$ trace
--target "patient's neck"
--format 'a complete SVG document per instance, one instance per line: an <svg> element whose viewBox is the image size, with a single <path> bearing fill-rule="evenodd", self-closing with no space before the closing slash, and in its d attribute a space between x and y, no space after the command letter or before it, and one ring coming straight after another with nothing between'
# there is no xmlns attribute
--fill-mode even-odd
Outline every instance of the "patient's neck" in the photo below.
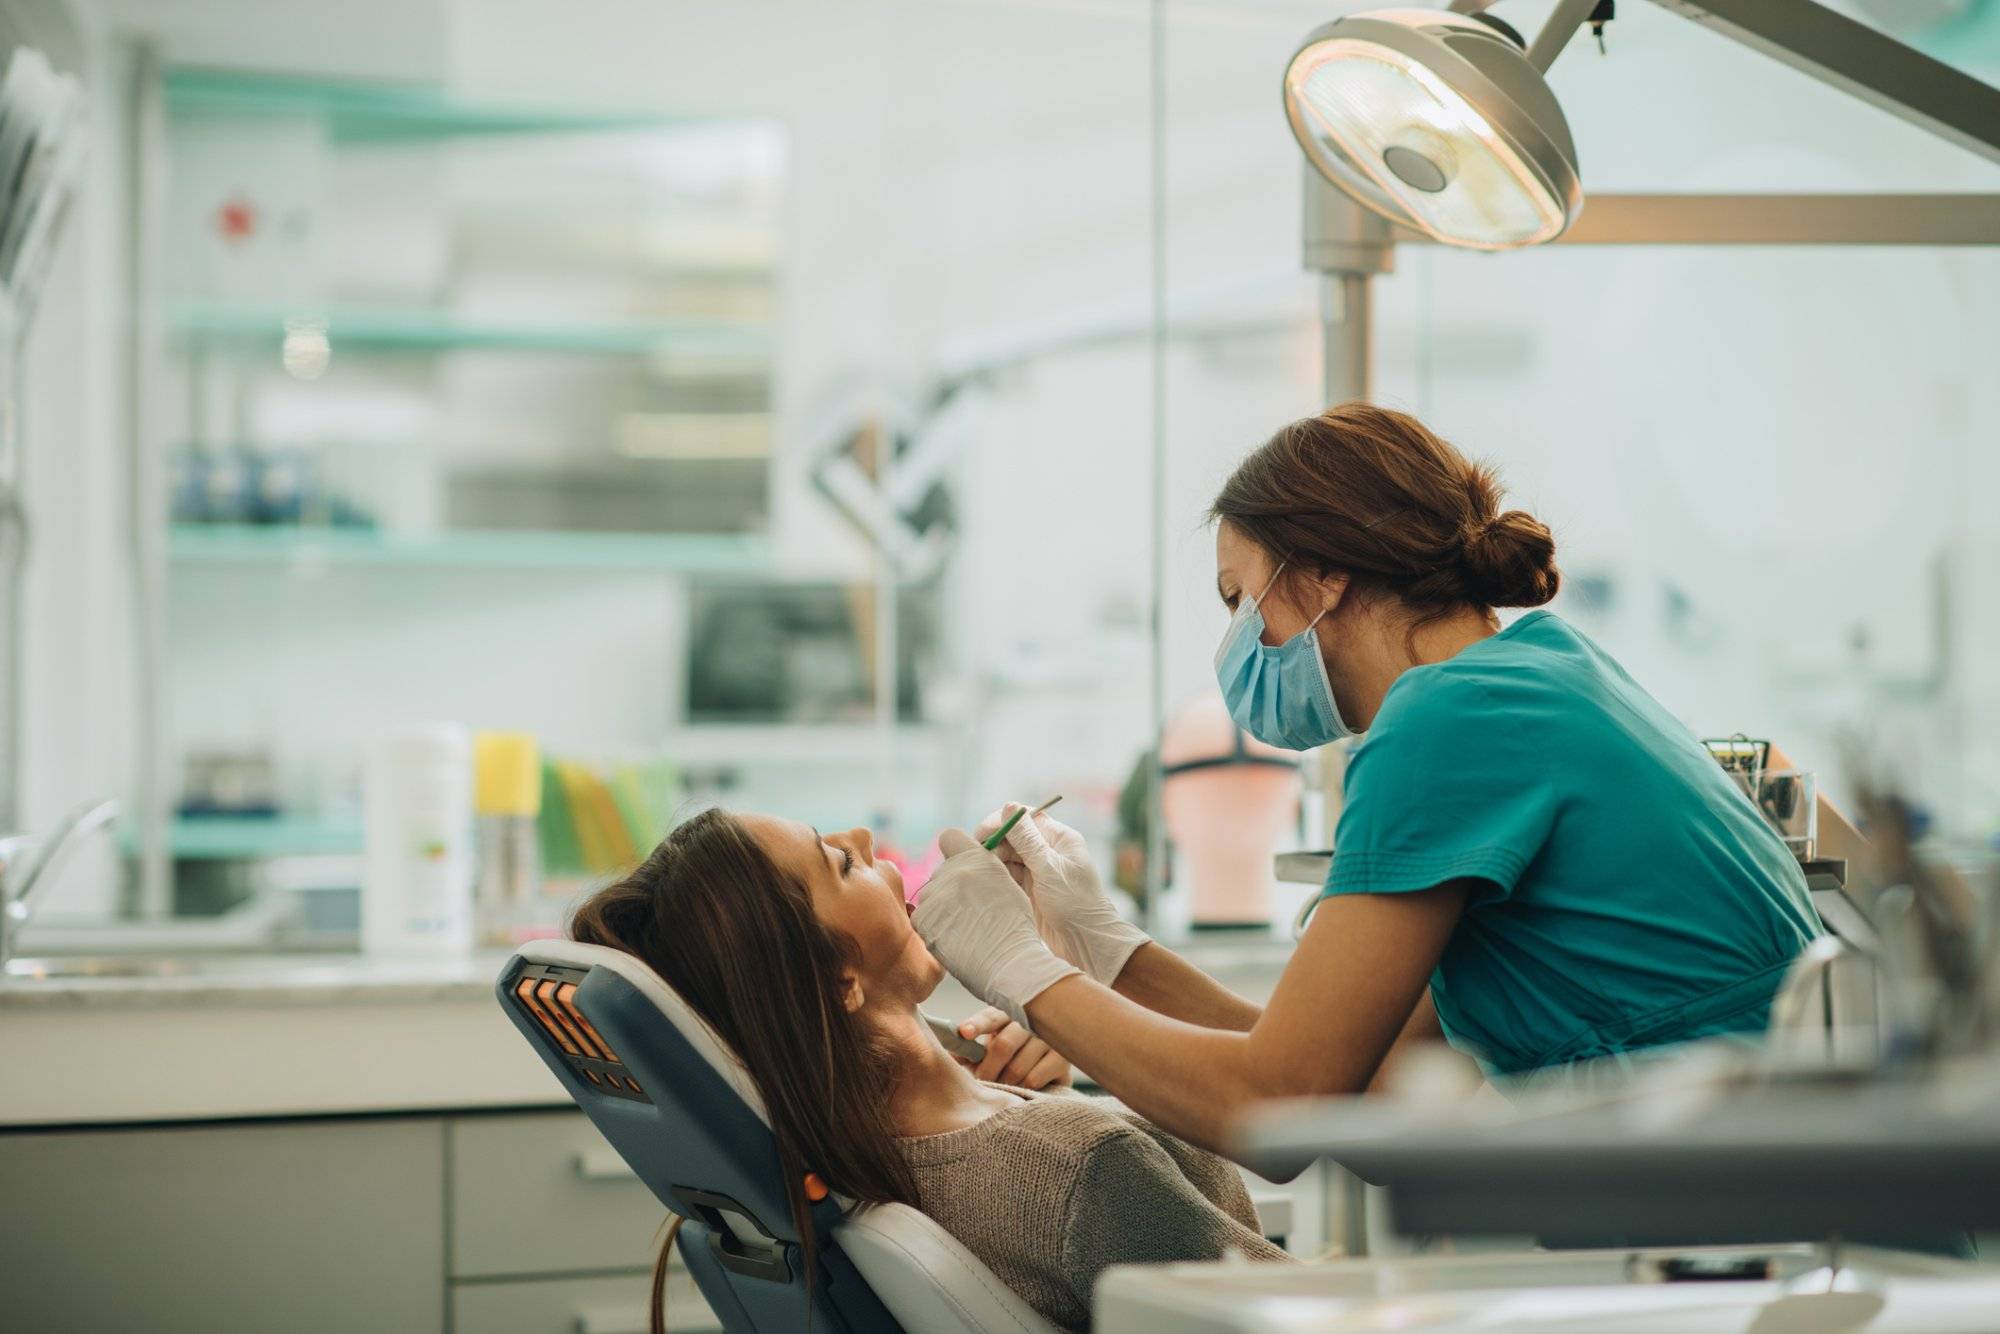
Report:
<svg viewBox="0 0 2000 1334"><path fill-rule="evenodd" d="M899 1136L936 1135L971 1126L1018 1100L982 1085L941 1047L915 1009L882 1016L877 1026L883 1040L893 1048L896 1076L890 1093L892 1118Z"/></svg>

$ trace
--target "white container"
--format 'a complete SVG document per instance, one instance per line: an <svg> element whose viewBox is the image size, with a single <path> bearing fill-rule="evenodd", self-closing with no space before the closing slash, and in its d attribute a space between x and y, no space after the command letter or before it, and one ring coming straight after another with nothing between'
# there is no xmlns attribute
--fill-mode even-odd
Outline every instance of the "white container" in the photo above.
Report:
<svg viewBox="0 0 2000 1334"><path fill-rule="evenodd" d="M361 908L361 936L364 952L377 955L442 956L469 954L473 944L473 771L471 739L467 729L446 724L413 730L381 741L369 753L364 778L365 868Z"/></svg>

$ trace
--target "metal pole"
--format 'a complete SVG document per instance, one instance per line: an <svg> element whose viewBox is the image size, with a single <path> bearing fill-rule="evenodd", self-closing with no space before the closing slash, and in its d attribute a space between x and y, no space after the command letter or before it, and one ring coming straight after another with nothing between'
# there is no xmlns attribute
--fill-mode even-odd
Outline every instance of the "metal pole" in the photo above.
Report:
<svg viewBox="0 0 2000 1334"><path fill-rule="evenodd" d="M28 514L20 419L25 373L25 327L19 310L9 301L0 312L1 373L7 378L0 388L0 596L6 603L0 613L0 632L5 634L4 657L0 663L0 775L0 835L20 830L25 816L20 798L26 758L23 754L25 706L26 571L32 532Z"/></svg>
<svg viewBox="0 0 2000 1334"><path fill-rule="evenodd" d="M127 175L128 210L127 265L132 298L127 335L126 435L128 450L134 590L135 753L137 761L132 811L138 840L138 912L141 917L162 918L173 912L165 717L167 641L166 492L153 412L157 402L157 243L163 210L164 108L158 53L149 43L134 47L131 67Z"/></svg>
<svg viewBox="0 0 2000 1334"><path fill-rule="evenodd" d="M1584 23L1596 4L1596 0L1561 0L1533 41L1525 57L1536 70L1545 73L1565 48L1573 35Z"/></svg>
<svg viewBox="0 0 2000 1334"><path fill-rule="evenodd" d="M1347 402L1368 400L1372 383L1371 273L1346 270L1323 273L1321 283L1323 401L1330 407ZM1344 1170L1335 1170L1325 1185L1339 1188L1341 1238L1347 1255L1366 1256L1370 1251L1366 1187L1360 1178ZM1319 750L1323 840L1330 846L1343 801L1344 749L1328 745Z"/></svg>
<svg viewBox="0 0 2000 1334"><path fill-rule="evenodd" d="M1150 15L1150 236L1151 520L1149 726L1151 742L1146 803L1148 817L1142 918L1149 934L1160 934L1167 879L1167 849L1160 754L1166 720L1164 607L1167 581L1166 401L1168 336L1167 280L1166 23L1165 0L1153 0Z"/></svg>
<svg viewBox="0 0 2000 1334"><path fill-rule="evenodd" d="M1373 364L1371 331L1372 313L1371 274L1352 272L1331 272L1321 275L1320 309L1323 337L1323 400L1329 408L1349 401L1366 400L1371 394Z"/></svg>
<svg viewBox="0 0 2000 1334"><path fill-rule="evenodd" d="M1302 257L1304 266L1321 274L1320 299L1322 334L1322 400L1329 406L1370 397L1373 371L1371 279L1392 270L1396 233L1387 221L1345 196L1307 163L1302 176ZM1319 755L1322 802L1322 832L1329 840L1339 817L1342 754L1334 748L1323 748Z"/></svg>
<svg viewBox="0 0 2000 1334"><path fill-rule="evenodd" d="M1375 275L1392 271L1394 234L1387 222L1338 191L1308 165L1303 174L1302 257L1305 267L1321 273L1322 399L1329 406L1370 397L1372 386L1372 309L1370 283ZM1338 1233L1345 1253L1356 1256L1369 1254L1366 1187L1359 1178L1322 1159L1320 1175L1324 1227L1329 1238ZM1340 813L1343 751L1327 746L1319 751L1323 838L1330 842Z"/></svg>
<svg viewBox="0 0 2000 1334"><path fill-rule="evenodd" d="M880 832L886 836L896 815L896 777L902 770L898 763L900 659L899 605L900 571L897 552L885 542L876 542L873 555L874 708L875 742L874 750L875 784L885 825ZM888 496L885 481L893 464L894 438L886 423L878 420L870 429L873 441L869 473L885 512L894 516L894 501Z"/></svg>

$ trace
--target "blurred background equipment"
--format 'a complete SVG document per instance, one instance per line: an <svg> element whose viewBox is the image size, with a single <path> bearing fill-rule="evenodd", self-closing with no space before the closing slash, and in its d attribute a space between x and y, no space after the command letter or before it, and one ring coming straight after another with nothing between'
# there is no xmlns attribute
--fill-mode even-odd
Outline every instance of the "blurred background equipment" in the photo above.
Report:
<svg viewBox="0 0 2000 1334"><path fill-rule="evenodd" d="M811 724L868 722L877 711L877 657L881 650L874 620L882 608L875 585L840 587L812 584L763 586L733 581L704 581L691 590L687 714L694 723L776 723ZM922 720L924 678L935 670L938 633L934 586L898 587L892 712L902 722Z"/></svg>
<svg viewBox="0 0 2000 1334"><path fill-rule="evenodd" d="M1173 861L1169 884L1184 893L1190 922L1196 928L1247 927L1269 929L1277 915L1275 854L1296 842L1299 832L1301 785L1299 756L1260 743L1237 729L1219 693L1207 692L1182 707L1169 722L1160 744L1161 802Z"/></svg>

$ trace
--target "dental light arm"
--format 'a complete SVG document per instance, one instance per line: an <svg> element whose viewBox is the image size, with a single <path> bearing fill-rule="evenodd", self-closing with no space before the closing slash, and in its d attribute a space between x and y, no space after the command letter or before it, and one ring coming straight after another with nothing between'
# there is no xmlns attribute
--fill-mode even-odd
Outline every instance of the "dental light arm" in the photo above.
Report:
<svg viewBox="0 0 2000 1334"><path fill-rule="evenodd" d="M1814 0L1651 0L1655 4L1992 161L2000 162L2000 90ZM1528 59L1544 72L1593 7L1588 0L1562 0L1534 41ZM1495 0L1451 0L1447 12L1473 16L1491 8Z"/></svg>
<svg viewBox="0 0 2000 1334"><path fill-rule="evenodd" d="M1598 4L1600 0L1560 0L1527 51L1527 60L1538 71L1546 73L1577 30L1581 27Z"/></svg>
<svg viewBox="0 0 2000 1334"><path fill-rule="evenodd" d="M1888 112L1994 162L2000 162L2000 90L1813 0L1652 0L1664 8Z"/></svg>

